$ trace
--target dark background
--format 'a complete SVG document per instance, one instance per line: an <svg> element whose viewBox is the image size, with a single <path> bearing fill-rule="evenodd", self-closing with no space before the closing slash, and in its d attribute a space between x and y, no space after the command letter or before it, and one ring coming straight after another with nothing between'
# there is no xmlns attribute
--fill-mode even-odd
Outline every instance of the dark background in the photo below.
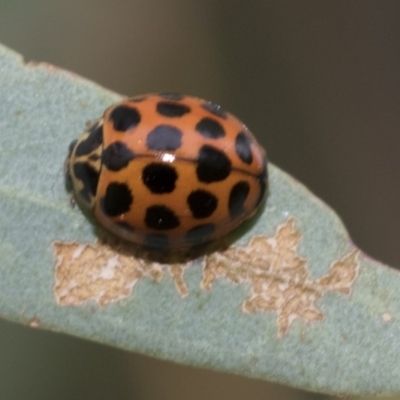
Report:
<svg viewBox="0 0 400 400"><path fill-rule="evenodd" d="M400 2L395 0L376 1L364 0L265 1L207 0L0 0L0 42L23 54L26 60L45 61L75 72L123 94L133 95L147 92L174 91L197 95L219 103L245 121L267 149L271 161L301 181L336 210L343 220L356 244L372 256L395 267L400 265L399 157L400 143ZM63 336L0 322L0 397L6 399L150 399L245 399L294 398L320 399L324 397L260 381L180 366Z"/></svg>

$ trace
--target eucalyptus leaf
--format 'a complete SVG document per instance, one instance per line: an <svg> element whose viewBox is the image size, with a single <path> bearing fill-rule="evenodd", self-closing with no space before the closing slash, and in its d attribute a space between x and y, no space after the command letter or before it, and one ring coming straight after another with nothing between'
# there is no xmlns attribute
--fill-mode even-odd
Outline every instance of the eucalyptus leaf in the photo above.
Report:
<svg viewBox="0 0 400 400"><path fill-rule="evenodd" d="M133 258L127 246L99 242L99 229L76 207L72 207L64 182L63 165L70 142L82 133L86 121L98 118L105 108L123 97L75 75L46 64L24 64L20 55L0 46L0 314L6 319L83 338L177 362L264 379L318 392L355 395L376 394L392 395L400 392L400 274L367 257L355 247L338 217L303 186L273 165L269 165L270 187L266 204L257 217L242 227L231 247L198 258L188 263L175 261L170 265Z"/></svg>

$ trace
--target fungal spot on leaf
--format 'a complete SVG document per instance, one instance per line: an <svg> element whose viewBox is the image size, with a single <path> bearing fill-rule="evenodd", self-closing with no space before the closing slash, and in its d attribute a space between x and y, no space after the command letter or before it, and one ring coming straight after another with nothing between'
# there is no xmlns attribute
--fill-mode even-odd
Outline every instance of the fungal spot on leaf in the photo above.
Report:
<svg viewBox="0 0 400 400"><path fill-rule="evenodd" d="M139 280L149 278L154 281L159 281L166 271L172 276L179 295L184 298L189 292L183 279L184 270L191 263L177 264L163 264L146 259L146 253L133 254L130 248L120 245L118 249L105 243L82 244L77 243L53 242L56 257L54 294L59 305L65 306L69 305L78 306L87 301L94 301L101 306L130 297L134 287Z"/></svg>
<svg viewBox="0 0 400 400"><path fill-rule="evenodd" d="M235 284L250 284L251 290L249 295L242 304L242 310L247 313L266 312L273 312L277 313L278 336L282 337L288 330L294 320L301 319L307 323L323 320L324 315L315 302L328 292L334 292L349 295L359 271L358 250L354 250L340 259L331 263L329 273L315 280L310 280L307 260L299 255L297 248L302 237L301 233L295 228L295 219L291 218L277 228L275 236L254 236L246 247L230 247L226 251L212 254L205 258L201 287L205 290L211 290L214 280L224 278Z"/></svg>

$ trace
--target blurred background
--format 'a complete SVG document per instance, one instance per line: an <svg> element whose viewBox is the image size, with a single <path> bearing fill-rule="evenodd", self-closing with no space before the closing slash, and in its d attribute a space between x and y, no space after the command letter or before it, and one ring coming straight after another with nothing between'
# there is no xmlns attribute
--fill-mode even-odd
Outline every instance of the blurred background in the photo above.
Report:
<svg viewBox="0 0 400 400"><path fill-rule="evenodd" d="M271 161L295 177L336 210L343 220L356 244L373 257L395 267L400 267L399 239L400 235L400 169L398 165L400 144L400 2L395 0L381 2L366 0L343 2L335 0L296 1L176 0L0 0L0 42L23 54L26 60L44 61L75 72L117 92L129 95L162 91L177 91L200 96L220 104L243 120L266 147ZM200 399L259 400L279 397L283 399L326 399L330 397L305 392L261 381L181 366L52 333L43 332L0 321L0 399L63 399L85 400L120 399L159 400Z"/></svg>

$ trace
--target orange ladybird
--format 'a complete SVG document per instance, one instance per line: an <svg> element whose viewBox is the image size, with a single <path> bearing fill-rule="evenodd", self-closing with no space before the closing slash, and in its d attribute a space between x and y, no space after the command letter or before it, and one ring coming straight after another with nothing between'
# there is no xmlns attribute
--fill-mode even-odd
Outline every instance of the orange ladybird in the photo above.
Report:
<svg viewBox="0 0 400 400"><path fill-rule="evenodd" d="M205 243L225 235L245 220L252 216L263 200L267 187L267 163L264 151L244 124L217 105L199 98L171 93L148 95L127 99L109 107L101 119L97 121L77 140L71 143L66 165L66 176L77 202L83 207L92 211L101 225L123 239L149 247L164 249L185 248Z"/></svg>

